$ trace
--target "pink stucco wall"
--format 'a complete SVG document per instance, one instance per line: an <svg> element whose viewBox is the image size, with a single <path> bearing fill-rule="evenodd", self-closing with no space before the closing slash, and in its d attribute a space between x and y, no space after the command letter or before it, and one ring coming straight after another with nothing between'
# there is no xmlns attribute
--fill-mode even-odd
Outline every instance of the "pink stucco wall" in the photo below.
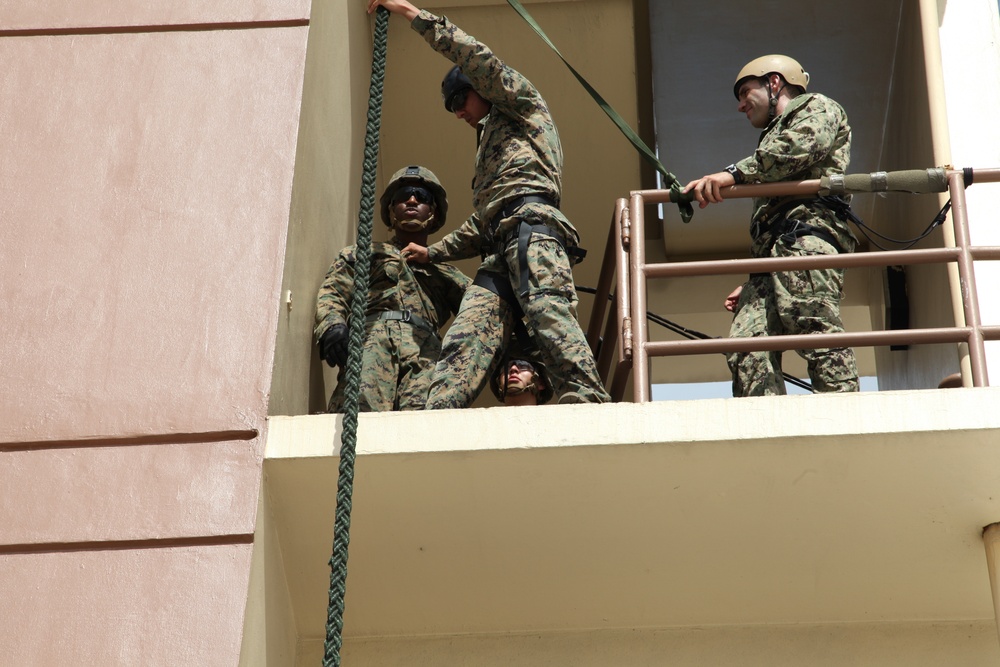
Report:
<svg viewBox="0 0 1000 667"><path fill-rule="evenodd" d="M0 645L15 664L237 664L246 594L273 357L308 29L309 1L196 2L0 2L0 216L6 232L0 246L0 297L5 313L0 331L0 484L4 489L0 510Z"/></svg>

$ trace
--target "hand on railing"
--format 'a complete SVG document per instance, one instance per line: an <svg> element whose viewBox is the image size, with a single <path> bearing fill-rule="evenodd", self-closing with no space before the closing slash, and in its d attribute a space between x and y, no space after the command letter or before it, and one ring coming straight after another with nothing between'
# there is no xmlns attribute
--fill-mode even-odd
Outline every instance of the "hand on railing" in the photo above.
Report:
<svg viewBox="0 0 1000 667"><path fill-rule="evenodd" d="M683 189L682 193L691 195L693 199L698 201L700 208L705 208L710 203L718 203L724 201L720 189L736 184L734 176L726 170L704 176L688 183Z"/></svg>

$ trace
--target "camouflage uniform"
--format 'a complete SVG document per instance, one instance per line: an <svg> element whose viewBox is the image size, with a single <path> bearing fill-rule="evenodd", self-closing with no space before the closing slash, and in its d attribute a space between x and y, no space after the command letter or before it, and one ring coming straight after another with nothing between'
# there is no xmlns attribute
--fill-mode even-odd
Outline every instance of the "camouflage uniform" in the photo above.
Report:
<svg viewBox="0 0 1000 667"><path fill-rule="evenodd" d="M844 109L828 97L813 93L792 97L783 113L772 120L761 136L756 153L735 164L747 183L817 179L824 175L846 172L850 157L851 132ZM844 278L843 269L752 274L740 296L730 335L740 337L788 334L835 333L844 331L839 308ZM811 199L789 209L784 217L790 223L803 223L820 230L820 234L758 233L767 217L788 198L755 198L751 230L754 239L751 246L752 257L782 257L853 252L858 242L847 225L828 208ZM733 375L733 396L785 394L780 352L731 353L727 358ZM859 391L855 354L849 347L796 351L806 360L814 391Z"/></svg>
<svg viewBox="0 0 1000 667"><path fill-rule="evenodd" d="M575 392L588 402L611 401L598 376L594 359L575 313L577 300L570 261L564 245L576 246L580 238L575 228L556 207L542 203L527 203L490 230L490 224L511 201L526 195L542 195L557 203L561 193L562 152L558 134L544 99L527 79L503 63L491 50L443 18L422 10L411 25L434 49L458 65L480 95L493 106L478 128L479 140L473 184L474 214L459 228L428 249L433 262L483 255L480 272L511 283L518 303L534 333L538 349L557 393ZM427 408L468 407L482 390L509 339L514 316L509 304L489 290L474 284L466 293L460 311L445 338L442 355L434 374ZM521 223L544 226L549 233L532 232L527 246L528 290L522 295L517 236Z"/></svg>
<svg viewBox="0 0 1000 667"><path fill-rule="evenodd" d="M401 244L375 242L372 249L369 294L366 315L370 317L385 311L408 311L433 327L434 331L397 320L367 322L362 357L359 404L362 411L416 410L424 408L432 370L441 350L438 330L458 308L470 280L459 269L447 264L412 265L403 260L400 254ZM355 245L344 249L332 264L318 293L315 334L317 340L332 326L347 322L350 315L354 281ZM346 371L340 367L337 386L330 400L329 412L339 412L343 408Z"/></svg>

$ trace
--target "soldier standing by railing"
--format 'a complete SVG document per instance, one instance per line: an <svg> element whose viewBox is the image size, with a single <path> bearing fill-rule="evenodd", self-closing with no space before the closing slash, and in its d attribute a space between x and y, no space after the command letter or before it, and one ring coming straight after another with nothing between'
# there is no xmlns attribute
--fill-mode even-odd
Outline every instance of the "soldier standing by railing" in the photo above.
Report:
<svg viewBox="0 0 1000 667"><path fill-rule="evenodd" d="M828 96L806 92L810 78L798 62L786 56L770 55L749 62L738 75L734 87L739 109L754 127L764 130L754 154L718 172L688 183L683 192L692 192L702 208L722 200L720 188L734 185L812 179L846 172L850 157L851 132L844 109ZM844 274L843 268L751 274L748 281L728 296L724 306L735 314L730 337L743 337L844 332L840 311ZM753 257L785 257L853 252L858 242L847 225L848 201L832 197L794 198L755 198L751 228ZM780 352L747 352L726 355L732 372L734 396L785 394ZM843 392L860 390L854 352L849 347L798 351L806 360L814 392Z"/></svg>

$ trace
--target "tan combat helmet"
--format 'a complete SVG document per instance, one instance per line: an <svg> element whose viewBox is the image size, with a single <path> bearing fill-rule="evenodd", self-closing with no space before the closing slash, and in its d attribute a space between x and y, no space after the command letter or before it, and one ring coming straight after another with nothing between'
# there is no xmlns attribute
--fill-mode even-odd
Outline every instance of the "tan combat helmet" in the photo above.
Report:
<svg viewBox="0 0 1000 667"><path fill-rule="evenodd" d="M389 227L393 227L390 211L393 196L399 188L409 185L421 186L430 191L435 200L435 209L432 216L426 221L425 228L428 234L434 233L442 228L445 223L448 209L448 203L445 190L433 172L427 168L417 165L410 165L396 172L390 180L380 200L382 221Z"/></svg>
<svg viewBox="0 0 1000 667"><path fill-rule="evenodd" d="M787 56L778 54L773 54L756 58L745 65L739 73L734 84L734 94L739 100L739 88L747 78L762 78L772 73L779 73L787 83L798 86L805 92L810 79L809 75L796 60Z"/></svg>

